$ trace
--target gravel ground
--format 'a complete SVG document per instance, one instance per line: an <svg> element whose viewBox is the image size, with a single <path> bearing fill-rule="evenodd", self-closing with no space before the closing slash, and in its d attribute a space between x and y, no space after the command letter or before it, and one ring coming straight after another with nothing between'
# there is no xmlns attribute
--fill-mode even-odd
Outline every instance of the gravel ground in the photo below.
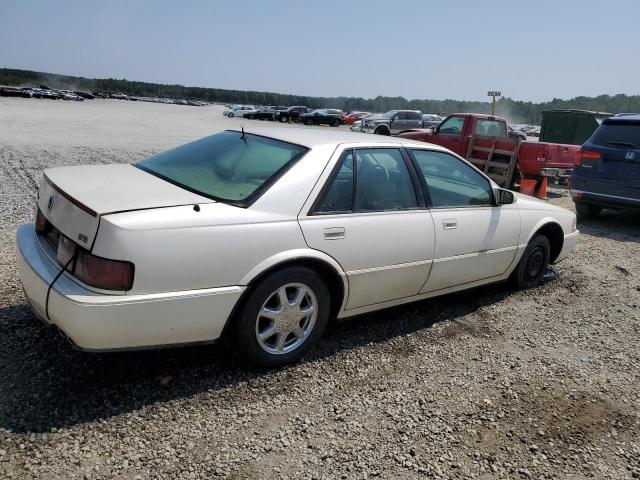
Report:
<svg viewBox="0 0 640 480"><path fill-rule="evenodd" d="M529 291L515 291L501 284L367 315L333 326L312 354L297 365L279 371L247 372L231 361L219 346L103 355L78 353L58 334L38 322L29 310L16 275L14 238L17 225L31 220L36 190L42 170L50 166L134 161L148 154L239 122L221 118L219 107L187 107L99 100L80 103L0 98L0 478L115 478L119 479L228 478L455 478L616 479L640 477L638 341L640 334L640 214L607 212L599 219L578 225L583 234L573 256L551 269L543 286ZM552 188L550 202L573 208L566 191Z"/></svg>

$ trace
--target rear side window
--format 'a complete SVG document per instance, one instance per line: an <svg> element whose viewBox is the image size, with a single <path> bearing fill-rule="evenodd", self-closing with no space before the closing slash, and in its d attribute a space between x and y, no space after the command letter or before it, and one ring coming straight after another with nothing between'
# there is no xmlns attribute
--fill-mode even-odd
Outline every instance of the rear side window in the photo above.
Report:
<svg viewBox="0 0 640 480"><path fill-rule="evenodd" d="M247 134L242 138L241 132L225 131L178 147L155 155L134 164L134 166L176 185L207 197L243 206L249 203L290 167L308 150L304 147L264 137Z"/></svg>
<svg viewBox="0 0 640 480"><path fill-rule="evenodd" d="M492 198L490 182L468 165L452 155L442 152L426 150L411 150L427 185L433 208L481 206L490 206Z"/></svg>
<svg viewBox="0 0 640 480"><path fill-rule="evenodd" d="M495 137L507 137L506 124L503 122L492 120L478 120L475 129L474 133L477 135Z"/></svg>
<svg viewBox="0 0 640 480"><path fill-rule="evenodd" d="M632 148L640 148L640 122L635 123L627 122L619 122L609 121L600 126L594 133L591 139L591 142L598 145L614 147L618 146Z"/></svg>
<svg viewBox="0 0 640 480"><path fill-rule="evenodd" d="M421 118L421 116L419 112L407 112L407 119L410 120L420 120Z"/></svg>

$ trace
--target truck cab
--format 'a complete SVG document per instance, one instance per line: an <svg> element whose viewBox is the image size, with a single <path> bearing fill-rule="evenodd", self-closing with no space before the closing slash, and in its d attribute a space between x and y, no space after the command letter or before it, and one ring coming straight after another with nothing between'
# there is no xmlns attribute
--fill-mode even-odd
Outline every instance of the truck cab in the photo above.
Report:
<svg viewBox="0 0 640 480"><path fill-rule="evenodd" d="M364 118L361 127L361 131L368 133L372 133L382 135L395 135L404 131L423 127L423 120L421 111L415 110L392 110L383 114L377 115L372 115Z"/></svg>

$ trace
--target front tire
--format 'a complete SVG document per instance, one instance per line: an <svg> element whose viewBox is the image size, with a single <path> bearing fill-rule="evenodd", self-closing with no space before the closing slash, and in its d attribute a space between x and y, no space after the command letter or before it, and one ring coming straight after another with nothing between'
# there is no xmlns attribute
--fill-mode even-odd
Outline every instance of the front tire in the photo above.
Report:
<svg viewBox="0 0 640 480"><path fill-rule="evenodd" d="M340 120L336 119L334 119L331 124L334 127L339 127L340 125Z"/></svg>
<svg viewBox="0 0 640 480"><path fill-rule="evenodd" d="M304 124L308 126L312 126L314 123L315 122L311 119L309 118L304 121Z"/></svg>
<svg viewBox="0 0 640 480"><path fill-rule="evenodd" d="M227 115L228 118L232 118L234 117L234 113L233 112L229 112Z"/></svg>
<svg viewBox="0 0 640 480"><path fill-rule="evenodd" d="M526 249L515 270L512 277L518 287L522 289L527 289L535 287L540 284L549 264L550 258L550 245L547 237L537 233L529 242Z"/></svg>
<svg viewBox="0 0 640 480"><path fill-rule="evenodd" d="M576 211L577 213L577 217L581 219L592 219L596 217L600 214L602 209L600 206L591 204L583 202L575 202Z"/></svg>
<svg viewBox="0 0 640 480"><path fill-rule="evenodd" d="M390 135L390 133L388 129L384 127L377 127L379 128L375 129L374 134L388 136Z"/></svg>
<svg viewBox="0 0 640 480"><path fill-rule="evenodd" d="M244 362L255 368L275 368L296 362L316 344L324 331L328 322L331 302L329 291L320 276L312 270L302 267L289 267L269 275L252 289L239 311L228 333L227 339L232 349Z"/></svg>

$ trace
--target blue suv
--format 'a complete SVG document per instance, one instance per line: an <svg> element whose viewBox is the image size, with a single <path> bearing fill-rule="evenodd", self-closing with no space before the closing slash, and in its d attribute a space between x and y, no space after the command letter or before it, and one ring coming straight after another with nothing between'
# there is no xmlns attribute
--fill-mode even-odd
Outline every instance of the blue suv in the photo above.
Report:
<svg viewBox="0 0 640 480"><path fill-rule="evenodd" d="M604 120L582 147L571 177L571 192L578 216L582 218L592 218L598 215L603 208L619 209L624 208L640 208L640 114L618 114Z"/></svg>

